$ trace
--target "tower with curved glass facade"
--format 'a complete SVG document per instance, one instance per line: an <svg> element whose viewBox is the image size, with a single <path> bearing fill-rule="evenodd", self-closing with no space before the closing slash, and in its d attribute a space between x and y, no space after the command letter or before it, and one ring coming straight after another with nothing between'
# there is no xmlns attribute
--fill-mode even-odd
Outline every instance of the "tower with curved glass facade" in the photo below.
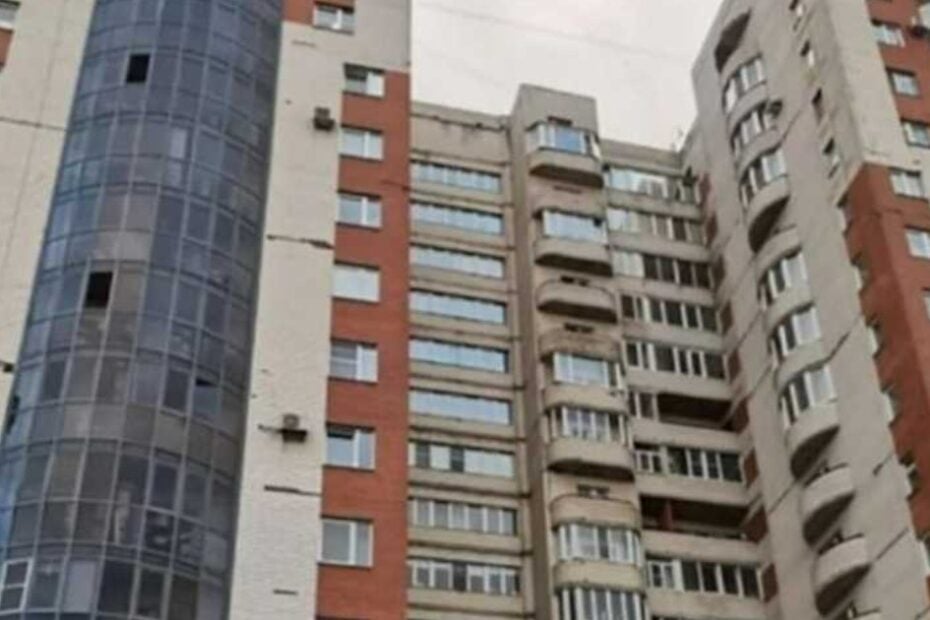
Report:
<svg viewBox="0 0 930 620"><path fill-rule="evenodd" d="M0 611L45 618L223 618L228 599L242 437L272 126L281 11L278 0L97 0L92 16L9 406L0 459L0 555L4 559Z"/></svg>

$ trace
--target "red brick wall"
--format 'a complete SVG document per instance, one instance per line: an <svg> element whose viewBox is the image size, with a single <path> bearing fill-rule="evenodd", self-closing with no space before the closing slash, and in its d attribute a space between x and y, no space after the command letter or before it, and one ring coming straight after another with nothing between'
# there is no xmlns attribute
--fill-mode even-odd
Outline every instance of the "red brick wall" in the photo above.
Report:
<svg viewBox="0 0 930 620"><path fill-rule="evenodd" d="M323 515L370 519L374 525L374 560L372 569L320 567L318 611L322 616L393 620L406 616L407 470L408 404L408 302L409 280L408 249L409 226L408 203L410 108L408 75L389 72L386 81L386 97L379 99L345 94L341 121L352 126L380 130L384 134L385 160L376 162L342 158L339 182L342 190L382 197L382 226L378 231L345 226L337 229L335 255L338 261L377 266L381 277L381 301L375 304L334 301L332 337L376 343L379 356L379 381L374 385L332 380L329 386L327 417L330 422L372 428L376 434L376 470L372 472L330 469L324 472Z"/></svg>

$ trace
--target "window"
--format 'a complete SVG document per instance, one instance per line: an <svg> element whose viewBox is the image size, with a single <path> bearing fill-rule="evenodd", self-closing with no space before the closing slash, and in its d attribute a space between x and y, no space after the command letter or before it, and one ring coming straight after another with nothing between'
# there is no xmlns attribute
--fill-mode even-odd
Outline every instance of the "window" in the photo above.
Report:
<svg viewBox="0 0 930 620"><path fill-rule="evenodd" d="M835 140L830 139L822 150L823 156L827 164L829 173L832 175L842 163L842 157L838 148L836 145Z"/></svg>
<svg viewBox="0 0 930 620"><path fill-rule="evenodd" d="M756 137L769 129L774 128L774 119L769 107L769 102L766 102L754 108L744 117L739 122L731 135L731 147L735 156L738 156L747 145Z"/></svg>
<svg viewBox="0 0 930 620"><path fill-rule="evenodd" d="M470 531L475 533L509 536L516 536L516 510L488 505L470 504L462 502L420 498L413 498L408 501L408 512L410 524L417 527Z"/></svg>
<svg viewBox="0 0 930 620"><path fill-rule="evenodd" d="M642 194L668 200L675 195L675 185L670 177L663 174L630 168L623 168L614 166L607 170L607 186L614 189L635 194Z"/></svg>
<svg viewBox="0 0 930 620"><path fill-rule="evenodd" d="M555 211L548 210L543 212L543 229L545 236L580 241L587 241L605 244L607 240L607 233L603 221L595 218Z"/></svg>
<svg viewBox="0 0 930 620"><path fill-rule="evenodd" d="M489 595L512 596L519 594L519 568L466 562L439 560L420 558L409 558L408 564L409 587L455 591Z"/></svg>
<svg viewBox="0 0 930 620"><path fill-rule="evenodd" d="M700 561L671 558L650 557L646 559L651 586L685 591L736 596L747 598L759 598L760 594L759 581L756 567L721 563L709 561Z"/></svg>
<svg viewBox="0 0 930 620"><path fill-rule="evenodd" d="M791 0L789 7L790 11L794 17L794 25L796 28L800 21L806 13L806 5L804 0Z"/></svg>
<svg viewBox="0 0 930 620"><path fill-rule="evenodd" d="M113 273L108 271L106 272L91 272L88 277L87 287L85 295L84 306L87 308L106 308L109 303L113 279Z"/></svg>
<svg viewBox="0 0 930 620"><path fill-rule="evenodd" d="M893 387L889 386L884 388L882 392L882 411L889 423L894 421L899 414L899 400L895 390Z"/></svg>
<svg viewBox="0 0 930 620"><path fill-rule="evenodd" d="M478 276L494 278L503 278L504 272L504 261L500 258L484 255L419 245L412 245L411 250L411 263L417 266L432 267L465 273Z"/></svg>
<svg viewBox="0 0 930 620"><path fill-rule="evenodd" d="M557 593L560 611L559 617L563 620L644 620L648 617L644 604L643 595L634 592L596 587L576 587L560 589Z"/></svg>
<svg viewBox="0 0 930 620"><path fill-rule="evenodd" d="M337 219L338 223L369 228L380 228L382 223L382 204L380 198L376 197L340 192L339 198Z"/></svg>
<svg viewBox="0 0 930 620"><path fill-rule="evenodd" d="M851 208L846 197L844 197L838 202L836 207L837 211L836 211L840 229L845 232L849 227L851 216Z"/></svg>
<svg viewBox="0 0 930 620"><path fill-rule="evenodd" d="M889 69L888 74L893 90L897 94L907 96L919 96L920 93L918 80L913 72L899 70Z"/></svg>
<svg viewBox="0 0 930 620"><path fill-rule="evenodd" d="M637 418L650 419L656 419L658 416L658 410L656 394L649 392L645 392L628 387L628 409L631 415Z"/></svg>
<svg viewBox="0 0 930 620"><path fill-rule="evenodd" d="M20 3L18 1L10 0L0 0L0 28L5 29L12 30L15 22L17 12L18 12Z"/></svg>
<svg viewBox="0 0 930 620"><path fill-rule="evenodd" d="M835 399L835 393L829 368L825 366L811 368L800 373L793 378L783 390L780 399L780 406L786 429L794 424L801 415L812 408L826 403Z"/></svg>
<svg viewBox="0 0 930 620"><path fill-rule="evenodd" d="M408 465L416 468L507 478L514 478L514 456L509 453L457 446L452 446L421 441L410 441L408 455Z"/></svg>
<svg viewBox="0 0 930 620"><path fill-rule="evenodd" d="M802 46L800 53L802 59L809 69L815 68L817 60L815 51L810 42L805 42Z"/></svg>
<svg viewBox="0 0 930 620"><path fill-rule="evenodd" d="M924 148L930 148L930 126L925 123L918 121L902 120L902 126L906 140L909 145Z"/></svg>
<svg viewBox="0 0 930 620"><path fill-rule="evenodd" d="M331 426L327 428L326 465L358 469L374 469L374 454L375 448L374 433L369 430L351 427Z"/></svg>
<svg viewBox="0 0 930 620"><path fill-rule="evenodd" d="M611 207L608 211L608 229L630 233L637 233L641 232L677 241L697 243L704 244L703 228L699 221L679 217L641 212L628 209Z"/></svg>
<svg viewBox="0 0 930 620"><path fill-rule="evenodd" d="M13 611L22 609L25 602L26 587L29 580L31 564L29 559L23 560L9 560L3 564L2 576L0 574L0 611Z"/></svg>
<svg viewBox="0 0 930 620"><path fill-rule="evenodd" d="M620 367L616 362L569 353L555 353L553 357L553 377L556 382L583 385L594 385L609 388L619 386Z"/></svg>
<svg viewBox="0 0 930 620"><path fill-rule="evenodd" d="M884 45L901 47L905 45L905 38L902 30L898 25L890 23L878 21L872 21L873 34L877 43Z"/></svg>
<svg viewBox="0 0 930 620"><path fill-rule="evenodd" d="M487 347L424 339L411 339L410 344L410 355L412 361L429 363L491 372L504 373L508 371L508 351Z"/></svg>
<svg viewBox="0 0 930 620"><path fill-rule="evenodd" d="M483 323L504 324L505 320L505 304L476 298L418 290L412 290L410 299L411 311Z"/></svg>
<svg viewBox="0 0 930 620"><path fill-rule="evenodd" d="M639 534L632 530L624 528L572 523L559 526L557 530L560 559L564 561L577 560L603 561L608 563L639 565L641 561L641 544Z"/></svg>
<svg viewBox="0 0 930 620"><path fill-rule="evenodd" d="M612 260L614 272L619 275L634 277L640 277L650 280L662 281L683 286L688 286L702 288L712 288L712 283L709 266L702 262L696 262L664 256L625 251L615 251Z"/></svg>
<svg viewBox="0 0 930 620"><path fill-rule="evenodd" d="M579 128L573 127L568 123L553 120L535 125L527 134L527 145L529 150L535 150L541 148L545 148L578 154L598 156L598 148L595 136L589 132Z"/></svg>
<svg viewBox="0 0 930 620"><path fill-rule="evenodd" d="M714 307L651 297L627 295L621 295L621 311L624 318L651 323L665 324L682 328L707 331L716 333L718 329L717 313Z"/></svg>
<svg viewBox="0 0 930 620"><path fill-rule="evenodd" d="M324 4L317 2L314 10L313 23L315 27L322 28L348 33L354 32L355 28L355 17L354 10L346 7Z"/></svg>
<svg viewBox="0 0 930 620"><path fill-rule="evenodd" d="M501 178L499 174L447 165L417 161L413 161L411 174L414 181L424 182L450 186L462 189L497 193L501 191Z"/></svg>
<svg viewBox="0 0 930 620"><path fill-rule="evenodd" d="M772 333L770 340L770 344L778 360L784 360L790 352L799 347L814 341L820 338L820 332L816 309L814 306L808 306L793 313L781 322Z"/></svg>
<svg viewBox="0 0 930 620"><path fill-rule="evenodd" d="M787 255L778 261L767 270L759 282L760 299L764 307L769 306L784 292L808 280L803 254L799 251Z"/></svg>
<svg viewBox="0 0 930 620"><path fill-rule="evenodd" d="M880 325L876 321L872 321L867 326L867 336L869 344L870 353L874 356L879 352L882 346L882 337Z"/></svg>
<svg viewBox="0 0 930 620"><path fill-rule="evenodd" d="M576 491L579 496L592 499L608 499L610 495L609 487L586 485L578 485Z"/></svg>
<svg viewBox="0 0 930 620"><path fill-rule="evenodd" d="M867 282L869 277L869 274L867 266L863 257L857 256L852 260L851 264L853 276L857 291L861 291Z"/></svg>
<svg viewBox="0 0 930 620"><path fill-rule="evenodd" d="M345 91L350 93L375 97L383 97L385 92L385 77L383 71L362 66L349 64L345 66Z"/></svg>
<svg viewBox="0 0 930 620"><path fill-rule="evenodd" d="M921 229L906 228L906 236L909 250L912 256L920 258L930 259L930 231L920 230Z"/></svg>
<svg viewBox="0 0 930 620"><path fill-rule="evenodd" d="M925 575L930 575L930 535L925 534L918 542L919 543L921 556L924 562L924 571Z"/></svg>
<svg viewBox="0 0 930 620"><path fill-rule="evenodd" d="M633 340L627 340L625 349L626 353L626 361L629 367L652 371L669 372L686 375L719 379L725 379L725 373L722 355L715 353L673 345Z"/></svg>
<svg viewBox="0 0 930 620"><path fill-rule="evenodd" d="M637 471L654 474L662 474L664 471L664 457L660 447L654 445L637 443L634 448L634 455Z"/></svg>
<svg viewBox="0 0 930 620"><path fill-rule="evenodd" d="M897 169L892 169L890 175L893 190L896 194L907 197L920 198L924 198L926 194L921 174L918 172L914 172Z"/></svg>
<svg viewBox="0 0 930 620"><path fill-rule="evenodd" d="M824 98L822 90L818 88L811 100L812 109L813 109L815 117L818 122L823 120L826 112Z"/></svg>
<svg viewBox="0 0 930 620"><path fill-rule="evenodd" d="M785 176L787 172L783 155L780 147L763 154L751 163L743 174L740 181L740 193L744 206L748 206L757 193L776 180Z"/></svg>
<svg viewBox="0 0 930 620"><path fill-rule="evenodd" d="M416 222L441 226L490 235L501 235L503 231L503 217L498 214L437 204L418 202L413 202L412 207L412 219Z"/></svg>
<svg viewBox="0 0 930 620"><path fill-rule="evenodd" d="M379 160L383 159L383 137L380 132L372 130L349 127L343 126L341 132L340 155L373 160Z"/></svg>
<svg viewBox="0 0 930 620"><path fill-rule="evenodd" d="M925 310L927 314L928 318L930 318L930 290L923 290L923 298Z"/></svg>
<svg viewBox="0 0 930 620"><path fill-rule="evenodd" d="M410 412L469 421L505 425L512 424L511 404L507 401L475 396L471 396L419 389L411 389L409 397Z"/></svg>
<svg viewBox="0 0 930 620"><path fill-rule="evenodd" d="M629 444L631 435L627 418L619 414L576 407L560 407L550 412L550 432L553 437L573 438L593 442Z"/></svg>
<svg viewBox="0 0 930 620"><path fill-rule="evenodd" d="M378 357L377 348L373 345L344 341L333 341L331 345L330 362L330 377L360 381L372 382L377 381L378 367Z"/></svg>
<svg viewBox="0 0 930 620"><path fill-rule="evenodd" d="M723 100L724 110L729 113L733 108L738 100L750 90L755 87L765 82L765 75L763 63L761 57L756 57L739 67L728 80L724 88Z"/></svg>
<svg viewBox="0 0 930 620"><path fill-rule="evenodd" d="M900 461L901 466L903 471L906 493L909 498L912 495L919 489L920 483L920 476L917 464L913 455L909 453L903 456Z"/></svg>
<svg viewBox="0 0 930 620"><path fill-rule="evenodd" d="M379 270L375 268L336 263L333 270L333 294L335 298L359 301L378 302L380 295L380 279Z"/></svg>
<svg viewBox="0 0 930 620"><path fill-rule="evenodd" d="M323 518L322 524L321 562L329 564L356 566L372 566L372 528L371 523L360 521L329 518Z"/></svg>
<svg viewBox="0 0 930 620"><path fill-rule="evenodd" d="M133 84L141 84L147 82L150 64L150 54L131 54L128 59L125 78L126 83Z"/></svg>
<svg viewBox="0 0 930 620"><path fill-rule="evenodd" d="M668 446L666 451L669 474L678 475L693 478L734 482L742 482L743 478L738 454L705 449Z"/></svg>

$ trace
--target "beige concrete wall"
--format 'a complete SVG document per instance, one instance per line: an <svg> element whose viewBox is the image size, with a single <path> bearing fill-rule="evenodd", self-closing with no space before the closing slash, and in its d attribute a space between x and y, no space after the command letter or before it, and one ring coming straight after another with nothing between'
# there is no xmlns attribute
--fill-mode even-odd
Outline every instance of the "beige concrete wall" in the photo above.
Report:
<svg viewBox="0 0 930 620"><path fill-rule="evenodd" d="M311 121L316 106L325 106L339 114L344 77L341 63L305 43L313 34L310 27L285 21L283 29L271 171L263 247L252 372L252 384L244 456L231 618L246 620L270 614L279 619L303 619L314 616L316 593L316 567L319 549L321 470L325 449L325 417L330 333L332 245L334 241L337 199L338 133L314 130ZM279 427L284 413L297 414L308 433L307 443L284 444L280 436L265 429ZM268 485L292 491L269 491Z"/></svg>
<svg viewBox="0 0 930 620"><path fill-rule="evenodd" d="M47 0L42 2L23 2L17 14L15 34L7 62L0 73L0 142L5 146L0 152L0 362L16 362L44 230L46 223L64 138L93 4L93 0ZM4 413L12 375L0 372L0 400Z"/></svg>

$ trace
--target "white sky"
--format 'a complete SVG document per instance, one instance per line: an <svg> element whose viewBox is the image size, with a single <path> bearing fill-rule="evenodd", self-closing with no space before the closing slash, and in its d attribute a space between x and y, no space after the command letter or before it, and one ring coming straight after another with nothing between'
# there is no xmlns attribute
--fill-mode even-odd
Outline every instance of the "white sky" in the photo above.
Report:
<svg viewBox="0 0 930 620"><path fill-rule="evenodd" d="M498 114L510 112L519 83L532 83L596 97L603 137L665 147L679 144L695 116L690 76L690 68L721 0L413 0L413 94L415 99Z"/></svg>

